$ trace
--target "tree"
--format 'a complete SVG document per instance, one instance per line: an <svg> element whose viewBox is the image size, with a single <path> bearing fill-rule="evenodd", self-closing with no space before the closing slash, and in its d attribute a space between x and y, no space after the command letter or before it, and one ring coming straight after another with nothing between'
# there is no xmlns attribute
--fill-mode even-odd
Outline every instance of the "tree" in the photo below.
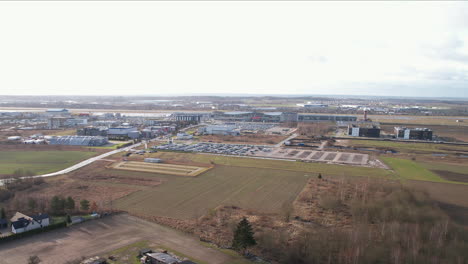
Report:
<svg viewBox="0 0 468 264"><path fill-rule="evenodd" d="M0 219L6 219L6 215L5 210L3 207L0 209Z"/></svg>
<svg viewBox="0 0 468 264"><path fill-rule="evenodd" d="M249 247L253 246L257 244L253 236L254 234L252 227L247 219L244 217L238 224L236 229L234 233L234 236L232 246L235 250L244 251Z"/></svg>
<svg viewBox="0 0 468 264"><path fill-rule="evenodd" d="M50 205L51 211L51 213L54 215L58 215L63 214L65 207L65 200L59 197L59 196L56 196L52 197Z"/></svg>
<svg viewBox="0 0 468 264"><path fill-rule="evenodd" d="M74 210L75 208L75 202L73 198L69 196L69 198L68 196L65 202L65 209L70 210Z"/></svg>
<svg viewBox="0 0 468 264"><path fill-rule="evenodd" d="M322 176L320 172L318 175L318 179L322 179Z"/></svg>
<svg viewBox="0 0 468 264"><path fill-rule="evenodd" d="M30 211L34 211L36 209L37 205L36 199L35 201L33 198L29 197L28 200L28 208Z"/></svg>
<svg viewBox="0 0 468 264"><path fill-rule="evenodd" d="M85 200L81 200L80 202L81 210L86 211L90 210L89 209L90 203L89 201L84 199Z"/></svg>
<svg viewBox="0 0 468 264"><path fill-rule="evenodd" d="M67 214L66 217L66 221L68 224L72 223L72 221L70 215Z"/></svg>
<svg viewBox="0 0 468 264"><path fill-rule="evenodd" d="M42 262L42 260L36 255L32 256L30 256L28 260L28 264L38 264Z"/></svg>

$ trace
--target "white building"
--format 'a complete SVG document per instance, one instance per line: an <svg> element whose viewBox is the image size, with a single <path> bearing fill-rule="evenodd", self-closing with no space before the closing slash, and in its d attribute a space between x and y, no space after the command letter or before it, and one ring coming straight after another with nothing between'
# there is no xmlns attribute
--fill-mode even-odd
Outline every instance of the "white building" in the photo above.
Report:
<svg viewBox="0 0 468 264"><path fill-rule="evenodd" d="M49 216L46 214L41 214L30 217L19 212L18 212L9 220L11 221L11 225L12 233L16 234L25 232L36 229L45 227L49 225Z"/></svg>
<svg viewBox="0 0 468 264"><path fill-rule="evenodd" d="M178 133L177 135L177 139L180 140L188 140L193 139L193 135L188 134L184 133Z"/></svg>

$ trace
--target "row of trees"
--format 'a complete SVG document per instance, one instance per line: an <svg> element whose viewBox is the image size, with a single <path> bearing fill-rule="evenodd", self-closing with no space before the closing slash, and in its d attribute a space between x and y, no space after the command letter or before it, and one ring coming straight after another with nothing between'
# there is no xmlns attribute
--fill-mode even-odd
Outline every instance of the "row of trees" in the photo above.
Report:
<svg viewBox="0 0 468 264"><path fill-rule="evenodd" d="M65 198L57 196L53 196L51 200L50 205L50 213L53 215L62 215L66 213L70 213L76 211L77 209L75 202L73 198L69 196L69 197ZM97 211L98 208L96 203L94 202L90 203L90 201L84 199L80 201L80 205L79 209L86 212L91 211ZM31 200L32 204L34 204L33 200Z"/></svg>

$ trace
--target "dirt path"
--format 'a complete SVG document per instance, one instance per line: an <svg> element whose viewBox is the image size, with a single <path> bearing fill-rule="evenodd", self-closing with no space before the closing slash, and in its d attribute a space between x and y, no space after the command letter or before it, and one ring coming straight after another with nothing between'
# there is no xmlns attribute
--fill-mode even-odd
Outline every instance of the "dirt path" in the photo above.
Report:
<svg viewBox="0 0 468 264"><path fill-rule="evenodd" d="M208 263L219 264L225 263L230 261L231 257L216 250L202 246L196 238L166 227L125 214L121 214L79 224L70 228L61 229L42 234L35 235L28 238L21 239L0 245L0 263L5 264L14 264L27 263L28 256L37 255L42 259L42 263L53 264L63 264L67 261L77 259L83 256L93 256L100 255L135 242L143 240L164 245L192 257Z"/></svg>

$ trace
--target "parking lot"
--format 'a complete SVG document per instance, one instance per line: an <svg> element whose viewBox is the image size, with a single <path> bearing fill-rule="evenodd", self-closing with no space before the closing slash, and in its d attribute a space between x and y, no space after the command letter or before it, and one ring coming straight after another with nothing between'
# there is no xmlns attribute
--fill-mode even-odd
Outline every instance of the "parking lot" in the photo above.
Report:
<svg viewBox="0 0 468 264"><path fill-rule="evenodd" d="M170 144L154 147L154 149L161 150L168 150L189 152L193 152L212 153L216 154L239 155L257 155L260 153L268 153L273 149L270 147L255 145L232 144L214 143L198 143L196 144Z"/></svg>
<svg viewBox="0 0 468 264"><path fill-rule="evenodd" d="M340 152L322 151L275 147L271 147L255 145L229 144L215 143L198 143L196 144L171 144L154 147L155 149L164 150L168 150L188 152L209 153L218 154L244 156L251 156L272 158L289 159L316 162L337 163L355 165L367 165L369 160L369 155L367 154Z"/></svg>

